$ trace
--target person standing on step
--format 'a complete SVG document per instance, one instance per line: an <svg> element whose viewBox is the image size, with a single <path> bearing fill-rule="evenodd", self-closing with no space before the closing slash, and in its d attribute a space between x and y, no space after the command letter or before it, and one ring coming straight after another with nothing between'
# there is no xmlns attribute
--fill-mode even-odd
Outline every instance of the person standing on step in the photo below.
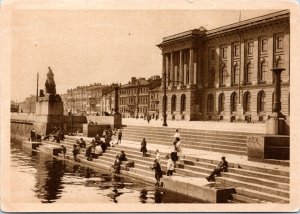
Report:
<svg viewBox="0 0 300 214"><path fill-rule="evenodd" d="M167 174L166 172L167 176L172 176L173 175L174 167L174 163L172 159L171 159L169 155L167 155L166 159L167 157Z"/></svg>
<svg viewBox="0 0 300 214"><path fill-rule="evenodd" d="M67 150L65 146L63 145L61 145L62 149L63 157L65 159L66 152Z"/></svg>
<svg viewBox="0 0 300 214"><path fill-rule="evenodd" d="M95 158L97 158L102 155L103 151L101 146L100 143L96 143L95 152Z"/></svg>
<svg viewBox="0 0 300 214"><path fill-rule="evenodd" d="M141 147L140 152L144 153L143 154L143 157L146 157L147 150L146 145L147 147L147 143L145 138L144 137L141 143Z"/></svg>
<svg viewBox="0 0 300 214"><path fill-rule="evenodd" d="M94 145L90 144L86 149L86 156L88 161L92 161L92 146Z"/></svg>
<svg viewBox="0 0 300 214"><path fill-rule="evenodd" d="M122 135L122 131L120 128L118 131L118 140L116 144L118 144L120 142L121 145Z"/></svg>
<svg viewBox="0 0 300 214"><path fill-rule="evenodd" d="M156 182L155 186L159 186L160 184L160 179L161 179L163 175L162 176L162 172L160 164L157 160L156 158L154 161L153 167L152 165L151 169L154 170L155 170L155 176Z"/></svg>
<svg viewBox="0 0 300 214"><path fill-rule="evenodd" d="M176 138L176 144L174 141L175 148L177 152L177 154L179 158L180 159L184 159L182 152L182 145L180 139L181 138Z"/></svg>
<svg viewBox="0 0 300 214"><path fill-rule="evenodd" d="M228 163L225 159L225 157L223 157L222 156L221 161L210 175L211 176L206 177L206 178L210 183L210 181L214 181L214 177L215 175L219 176L221 175L220 172L227 172L228 170Z"/></svg>
<svg viewBox="0 0 300 214"><path fill-rule="evenodd" d="M156 151L155 161L156 159L159 164L160 162L160 153L158 149Z"/></svg>
<svg viewBox="0 0 300 214"><path fill-rule="evenodd" d="M79 149L75 143L73 146L73 152L72 150L73 156L73 158L76 163L77 160L77 156L79 153Z"/></svg>
<svg viewBox="0 0 300 214"><path fill-rule="evenodd" d="M178 129L176 129L175 133L173 137L174 137L174 140L178 140L176 139L180 140L180 134Z"/></svg>
<svg viewBox="0 0 300 214"><path fill-rule="evenodd" d="M119 174L120 174L121 164L121 162L119 158L120 158L119 155L116 155L116 160L115 158L114 165L111 167L114 169L114 173Z"/></svg>

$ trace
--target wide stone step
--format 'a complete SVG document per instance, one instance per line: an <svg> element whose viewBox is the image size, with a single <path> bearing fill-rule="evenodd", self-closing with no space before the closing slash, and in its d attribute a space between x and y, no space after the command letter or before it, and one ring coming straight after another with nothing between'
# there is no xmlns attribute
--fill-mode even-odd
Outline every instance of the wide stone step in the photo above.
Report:
<svg viewBox="0 0 300 214"><path fill-rule="evenodd" d="M238 180L230 178L217 177L215 178L217 182L222 183L226 185L230 185L235 187L238 188L238 187L247 189L254 190L265 193L273 195L281 196L282 197L289 198L289 191L283 190L282 190L275 188L268 187L258 184L254 184L243 181Z"/></svg>
<svg viewBox="0 0 300 214"><path fill-rule="evenodd" d="M209 135L209 134L198 135L194 133L190 133L192 134L181 134L181 139L186 140L194 140L201 139L209 141L210 140L220 140L232 142L236 142L245 143L247 142L247 138L246 136L242 138L241 137L237 137L230 135L223 136L214 134ZM164 139L168 139L172 140L174 135L169 135L157 132L150 131L146 131L128 130L124 130L123 132L123 136L130 135L135 135L139 134L146 138L156 136Z"/></svg>
<svg viewBox="0 0 300 214"><path fill-rule="evenodd" d="M235 188L237 195L245 196L250 198L254 198L259 200L262 202L266 202L266 201L278 203L289 203L289 198L271 194L263 193L259 191L243 188L237 188L239 187Z"/></svg>
<svg viewBox="0 0 300 214"><path fill-rule="evenodd" d="M234 204L235 203L262 203L266 201L261 201L261 200L245 196L238 194L232 194Z"/></svg>
<svg viewBox="0 0 300 214"><path fill-rule="evenodd" d="M179 131L181 133L185 133L190 134L194 133L201 134L209 134L228 135L242 136L247 136L252 133L238 132L232 131L207 130L193 129L188 129L180 128ZM124 130L128 129L135 130L139 130L139 131L147 129L148 131L152 131L166 133L172 134L174 135L176 129L175 128L161 127L156 127L146 126L148 127L141 126L137 126L130 125L126 126L122 126ZM255 133L253 133L253 134L257 134Z"/></svg>
<svg viewBox="0 0 300 214"><path fill-rule="evenodd" d="M186 144L196 145L200 143L209 144L224 145L233 146L246 147L247 143L246 141L242 143L240 142L236 142L231 140L225 139L206 139L202 138L198 137L200 138L181 138L181 142L183 142ZM123 139L135 137L138 141L142 141L143 138L145 138L147 142L150 141L169 142L170 144L173 143L173 138L167 138L162 136L158 136L154 134L150 135L147 136L141 133L136 134L132 133L126 135L124 135Z"/></svg>
<svg viewBox="0 0 300 214"><path fill-rule="evenodd" d="M209 146L200 144L198 145L189 145L183 144L183 147L193 149L199 150L212 151L224 153L235 154L242 155L246 155L246 148L237 147L225 146L219 145ZM166 145L170 146L170 143L166 142L149 142L148 140L148 143L162 145ZM129 137L131 138L125 138L125 140L126 140L138 142L141 141L134 137ZM220 147L227 147L225 148L218 148Z"/></svg>

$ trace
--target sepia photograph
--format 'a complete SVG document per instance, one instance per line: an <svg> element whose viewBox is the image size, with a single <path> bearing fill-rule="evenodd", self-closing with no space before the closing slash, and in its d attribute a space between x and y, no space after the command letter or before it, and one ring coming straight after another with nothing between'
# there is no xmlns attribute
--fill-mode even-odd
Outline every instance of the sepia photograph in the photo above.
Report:
<svg viewBox="0 0 300 214"><path fill-rule="evenodd" d="M296 177L299 172L299 148L296 116L299 94L296 71L297 55L295 50L299 45L299 3L291 1L242 1L236 4L231 1L216 1L212 3L197 0L157 1L77 1L3 0L1 4L1 129L1 210L5 212L158 212L257 211L299 211L299 182Z"/></svg>

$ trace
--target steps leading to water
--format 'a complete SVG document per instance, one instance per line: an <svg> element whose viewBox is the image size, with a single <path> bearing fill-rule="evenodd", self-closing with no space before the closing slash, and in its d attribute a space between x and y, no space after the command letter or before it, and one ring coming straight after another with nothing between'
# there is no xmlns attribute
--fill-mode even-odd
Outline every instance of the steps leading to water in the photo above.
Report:
<svg viewBox="0 0 300 214"><path fill-rule="evenodd" d="M246 133L239 133L233 132L198 130L180 129L181 141L185 148L218 152L225 153L242 155L246 155L247 137ZM175 133L175 129L156 127L125 126L127 127L123 127L123 139L127 140L141 142L142 138L146 138L147 142L151 144L171 145L173 140L172 137Z"/></svg>
<svg viewBox="0 0 300 214"><path fill-rule="evenodd" d="M229 172L221 173L222 177L216 177L216 182L235 187L237 193L233 195L233 202L240 203L244 202L247 203L270 202L281 203L289 203L289 171L271 169L248 165L243 165L235 163L230 163ZM115 147L111 147L101 156L99 158L89 162L102 165L108 169L113 164L116 153L120 153L121 149L125 151L128 160L123 163L123 165L130 161L135 161L135 168L130 168L130 172L122 170L121 173L130 174L143 179L154 182L154 172L149 168L153 163L155 155L154 150L149 150L148 153L149 157L141 157L142 155L138 148L136 148L124 145L116 145ZM178 165L174 174L182 176L202 178L206 177L215 167L219 161L211 159L192 157L186 156L182 164ZM67 148L67 155L72 157L72 146L75 142L75 139L66 137L68 138L60 144L64 144ZM165 158L166 153L161 152L161 164L164 171L167 162ZM85 161L86 161L85 152L80 152L82 153L77 157Z"/></svg>

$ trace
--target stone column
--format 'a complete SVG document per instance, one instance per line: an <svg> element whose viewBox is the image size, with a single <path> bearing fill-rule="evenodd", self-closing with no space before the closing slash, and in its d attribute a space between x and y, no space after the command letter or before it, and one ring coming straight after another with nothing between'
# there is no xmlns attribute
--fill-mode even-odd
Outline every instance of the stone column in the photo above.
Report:
<svg viewBox="0 0 300 214"><path fill-rule="evenodd" d="M273 47L274 43L273 38L273 34L269 36L268 41L268 53L267 62L268 68L272 68L273 66L273 65L274 59L273 61L274 55L274 51ZM266 80L268 84L272 84L273 82L273 74L271 69L268 69L267 72L266 76Z"/></svg>
<svg viewBox="0 0 300 214"><path fill-rule="evenodd" d="M166 63L165 56L166 58L165 54L162 53L162 79L165 74L166 70L166 66L164 65L166 64L165 61Z"/></svg>
<svg viewBox="0 0 300 214"><path fill-rule="evenodd" d="M184 51L183 54L183 73L184 85L186 85L188 80L187 79L187 66L188 66L186 61L187 57L186 54L187 56L187 51Z"/></svg>
<svg viewBox="0 0 300 214"><path fill-rule="evenodd" d="M169 76L169 59L166 53L165 56L165 66L164 70L166 77L167 80L169 78L168 74ZM165 83L168 85L168 82Z"/></svg>
<svg viewBox="0 0 300 214"><path fill-rule="evenodd" d="M193 84L194 83L193 79L195 78L193 78L194 72L194 52L193 48L190 49L189 64L189 84Z"/></svg>
<svg viewBox="0 0 300 214"><path fill-rule="evenodd" d="M170 59L170 65L171 63L170 68L170 77L171 75L170 79L171 81L170 85L173 86L174 84L174 75L175 77L174 72L174 65L173 56L174 56L173 52L171 52Z"/></svg>
<svg viewBox="0 0 300 214"><path fill-rule="evenodd" d="M174 80L174 85L178 85L178 65L179 67L178 62L178 53L174 54L174 63L173 61L174 65L174 78L175 82Z"/></svg>
<svg viewBox="0 0 300 214"><path fill-rule="evenodd" d="M218 88L219 88L220 82L219 75L221 71L220 70L221 68L220 63L219 59L220 61L220 48L218 47L216 48L215 63L215 87Z"/></svg>
<svg viewBox="0 0 300 214"><path fill-rule="evenodd" d="M253 48L253 66L252 81L251 80L252 84L252 85L256 85L258 81L258 41L257 39L252 43L254 43Z"/></svg>
<svg viewBox="0 0 300 214"><path fill-rule="evenodd" d="M183 60L183 52L184 51L180 50L180 54L179 59L180 63L179 61L179 78L180 84L183 84L184 79L184 75Z"/></svg>
<svg viewBox="0 0 300 214"><path fill-rule="evenodd" d="M195 55L194 57L193 68L194 66L193 70L194 68L193 80L193 84L197 85L195 84L197 84L197 79L198 65L198 59L199 53L198 55L198 50L196 50L194 55Z"/></svg>

